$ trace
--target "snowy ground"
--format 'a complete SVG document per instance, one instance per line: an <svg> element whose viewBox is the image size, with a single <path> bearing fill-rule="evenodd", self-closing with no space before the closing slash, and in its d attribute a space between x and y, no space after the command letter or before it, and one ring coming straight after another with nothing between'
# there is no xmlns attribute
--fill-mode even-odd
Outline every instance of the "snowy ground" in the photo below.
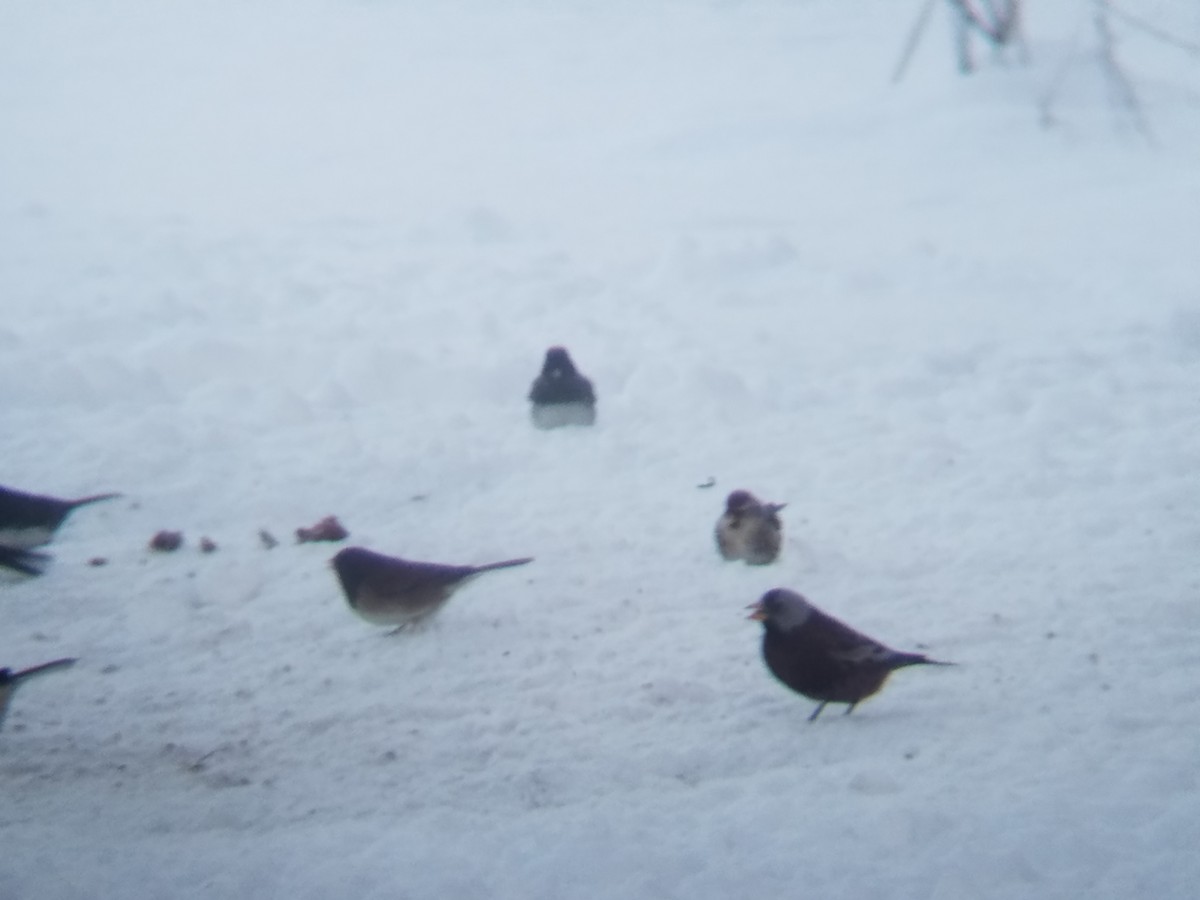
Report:
<svg viewBox="0 0 1200 900"><path fill-rule="evenodd" d="M125 499L79 512L60 533L47 576L1 589L0 664L22 666L69 654L82 663L19 692L0 740L0 898L723 898L730 897L1189 898L1200 875L1200 571L1200 278L1200 95L1193 61L1132 32L1120 46L1155 133L1150 145L1109 102L1082 2L1030 3L1031 62L957 78L940 17L901 86L888 83L917 2L360 2L64 2L0 5L0 483L66 496L122 489ZM782 584L893 645L959 661L958 669L905 671L853 716L804 721L812 707L766 675L744 606ZM335 512L361 545L418 559L468 563L533 554L534 565L481 579L421 633L385 637L350 614L327 567L330 545L260 547L258 528L283 536ZM725 492L739 486L788 504L784 558L766 570L720 563L710 537ZM530 427L524 394L549 344L566 343L601 395L597 428L544 434ZM150 556L145 541L165 527L185 530L191 544L176 556ZM194 549L202 534L221 545L211 557ZM1176 24L1195 41L1194 10ZM1039 109L1053 84L1052 123Z"/></svg>

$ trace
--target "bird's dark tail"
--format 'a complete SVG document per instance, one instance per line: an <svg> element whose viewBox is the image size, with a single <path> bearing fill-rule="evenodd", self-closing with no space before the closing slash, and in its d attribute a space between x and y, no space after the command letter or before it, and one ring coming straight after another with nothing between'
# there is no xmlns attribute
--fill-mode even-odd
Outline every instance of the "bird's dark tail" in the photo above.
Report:
<svg viewBox="0 0 1200 900"><path fill-rule="evenodd" d="M15 673L12 677L17 680L23 680L27 678L37 676L47 672L72 666L77 662L77 658L62 658L37 665Z"/></svg>
<svg viewBox="0 0 1200 900"><path fill-rule="evenodd" d="M931 659L922 654L897 652L891 668L900 668L915 665L954 666L958 664L956 663Z"/></svg>
<svg viewBox="0 0 1200 900"><path fill-rule="evenodd" d="M482 565L475 567L477 572L481 572L523 565L532 562L534 558L520 558Z"/></svg>
<svg viewBox="0 0 1200 900"><path fill-rule="evenodd" d="M30 576L37 576L42 574L50 558L47 554L24 549L5 546L0 546L0 566Z"/></svg>
<svg viewBox="0 0 1200 900"><path fill-rule="evenodd" d="M123 495L117 492L94 495L69 501L72 509L82 506L106 500L117 498Z"/></svg>

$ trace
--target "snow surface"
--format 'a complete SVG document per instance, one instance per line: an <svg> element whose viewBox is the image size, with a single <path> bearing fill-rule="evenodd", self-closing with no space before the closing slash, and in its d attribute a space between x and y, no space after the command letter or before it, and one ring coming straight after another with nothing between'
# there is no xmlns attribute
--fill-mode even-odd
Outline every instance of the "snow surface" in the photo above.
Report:
<svg viewBox="0 0 1200 900"><path fill-rule="evenodd" d="M0 4L0 483L65 496L120 489L125 499L79 511L59 534L47 576L4 588L0 664L22 666L74 654L81 664L21 689L0 739L0 898L709 898L744 897L1192 898L1200 873L1200 574L1200 278L1200 104L1194 60L1129 28L1118 46L1153 131L1148 141L1111 99L1083 0L1029 3L1030 64L988 58L970 79L956 75L941 7L902 83L889 82L918 2L407 2L61 0ZM826 610L893 645L959 661L957 669L904 671L852 716L804 721L812 707L767 676L744 606L775 585L800 589ZM349 613L327 564L333 545L292 545L291 530L334 512L361 545L418 559L467 564L533 554L534 565L481 578L420 633L384 636ZM721 563L710 535L725 493L736 486L788 504L782 561L761 569ZM543 433L530 426L525 393L547 345L565 343L600 395L597 427ZM1200 23L1179 2L1149 8L1194 42ZM184 529L189 545L172 557L144 549L158 528ZM265 551L258 528L285 540Z"/></svg>

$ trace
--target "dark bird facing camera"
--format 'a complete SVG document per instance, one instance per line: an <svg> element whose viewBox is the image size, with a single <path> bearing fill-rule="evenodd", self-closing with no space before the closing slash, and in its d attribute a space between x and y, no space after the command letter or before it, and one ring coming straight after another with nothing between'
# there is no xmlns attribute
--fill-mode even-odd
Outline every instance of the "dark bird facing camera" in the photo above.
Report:
<svg viewBox="0 0 1200 900"><path fill-rule="evenodd" d="M808 719L813 722L829 702L846 703L848 715L859 702L879 691L893 670L914 665L953 665L928 658L924 655L893 650L821 611L799 593L781 587L768 592L749 608L753 610L749 618L762 622L764 627L762 653L767 668L783 684L819 704Z"/></svg>
<svg viewBox="0 0 1200 900"><path fill-rule="evenodd" d="M777 513L786 507L786 503L763 503L747 490L735 490L728 495L725 510L718 520L715 529L715 538L720 555L727 561L741 560L751 565L763 565L772 563L778 558L782 544L782 524Z"/></svg>
<svg viewBox="0 0 1200 900"><path fill-rule="evenodd" d="M483 574L493 570L525 565L533 558L520 558L478 566L463 566L411 561L378 553L359 547L350 547L339 552L331 561L349 605L355 613L372 624L395 626L397 630L421 623L435 614L459 588Z"/></svg>
<svg viewBox="0 0 1200 900"><path fill-rule="evenodd" d="M15 673L9 668L0 668L0 728L2 728L9 704L14 693L19 686L29 679L49 672L70 667L77 661L73 658L63 658L35 666Z"/></svg>
<svg viewBox="0 0 1200 900"><path fill-rule="evenodd" d="M592 382L577 370L566 348L557 345L547 350L542 370L531 386L528 398L532 403L531 417L535 426L545 429L574 425L591 426L596 420L596 400Z"/></svg>
<svg viewBox="0 0 1200 900"><path fill-rule="evenodd" d="M118 493L106 493L72 500L68 500L28 493L0 486L0 545L16 549L28 549L46 544L51 540L57 530L74 510L82 506L118 497Z"/></svg>

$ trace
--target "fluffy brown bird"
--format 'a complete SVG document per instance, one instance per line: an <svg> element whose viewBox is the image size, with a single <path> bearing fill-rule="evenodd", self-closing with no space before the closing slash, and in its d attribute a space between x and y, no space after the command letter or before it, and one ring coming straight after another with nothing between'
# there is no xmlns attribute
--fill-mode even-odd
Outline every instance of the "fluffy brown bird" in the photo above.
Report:
<svg viewBox="0 0 1200 900"><path fill-rule="evenodd" d="M748 608L754 610L749 617L764 624L762 654L767 667L776 678L794 691L820 703L808 719L813 722L829 702L846 703L848 715L859 702L879 691L892 671L912 665L953 665L928 658L921 654L896 651L857 631L813 606L805 597L791 590L776 588Z"/></svg>
<svg viewBox="0 0 1200 900"><path fill-rule="evenodd" d="M46 544L51 540L55 532L74 510L81 506L121 496L115 493L107 493L69 500L27 493L10 488L0 486L0 545L16 549L28 549Z"/></svg>
<svg viewBox="0 0 1200 900"><path fill-rule="evenodd" d="M397 630L426 620L438 611L460 587L489 571L532 563L533 558L521 558L478 566L463 566L411 561L378 553L359 547L350 547L339 552L331 561L350 607L362 618L374 624L396 626Z"/></svg>
<svg viewBox="0 0 1200 900"><path fill-rule="evenodd" d="M72 666L77 660L73 658L63 658L38 665L15 673L9 668L0 668L0 728L2 728L11 698L17 687L30 678L52 671Z"/></svg>
<svg viewBox="0 0 1200 900"><path fill-rule="evenodd" d="M725 560L742 560L751 565L763 565L772 563L778 558L782 543L782 524L777 513L786 507L786 503L763 503L747 490L735 490L727 496L725 512L718 519L715 530L715 537L719 552Z"/></svg>
<svg viewBox="0 0 1200 900"><path fill-rule="evenodd" d="M538 428L547 429L573 425L588 426L594 424L596 415L596 398L591 381L578 372L566 348L556 346L547 350L541 372L530 387L529 398L532 403L531 415L533 422Z"/></svg>

